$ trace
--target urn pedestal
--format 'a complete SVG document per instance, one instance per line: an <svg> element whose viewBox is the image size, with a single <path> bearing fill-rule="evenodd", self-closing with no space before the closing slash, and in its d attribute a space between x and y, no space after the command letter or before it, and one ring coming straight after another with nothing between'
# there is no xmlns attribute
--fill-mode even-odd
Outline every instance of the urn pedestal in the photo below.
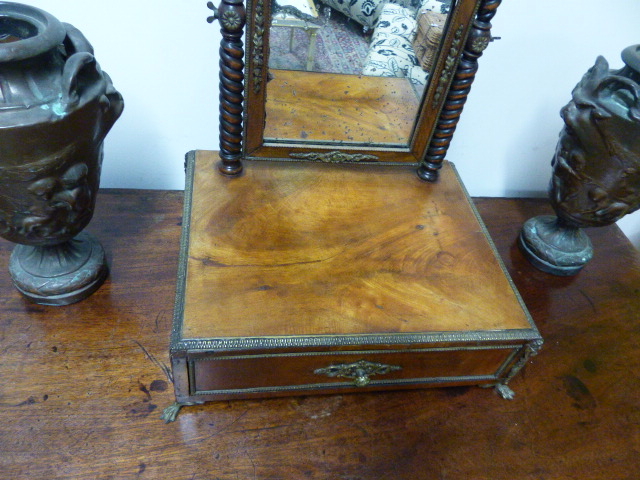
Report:
<svg viewBox="0 0 640 480"><path fill-rule="evenodd" d="M101 70L94 57L91 45L77 29L36 8L15 3L0 2L0 236L18 244L11 255L10 272L16 288L29 299L40 304L62 305L81 300L95 291L105 279L108 271L103 250L99 243L89 235L81 232L91 220L98 191L104 138L122 112L124 104L121 96L114 88L108 75Z"/></svg>

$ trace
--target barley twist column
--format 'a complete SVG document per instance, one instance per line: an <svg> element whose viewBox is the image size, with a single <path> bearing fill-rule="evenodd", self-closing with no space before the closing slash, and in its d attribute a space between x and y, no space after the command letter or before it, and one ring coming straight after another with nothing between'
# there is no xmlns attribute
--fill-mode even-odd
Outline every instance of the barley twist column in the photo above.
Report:
<svg viewBox="0 0 640 480"><path fill-rule="evenodd" d="M242 38L246 19L246 11L242 0L223 0L218 9L210 2L206 5L215 13L206 20L210 23L217 19L220 23L222 38L220 49L220 151L221 161L218 166L219 171L225 175L232 176L239 175L242 171L242 148L244 85L244 54Z"/></svg>
<svg viewBox="0 0 640 480"><path fill-rule="evenodd" d="M438 172L444 160L452 138L478 69L478 60L491 40L491 26L490 22L502 0L485 0L481 4L468 36L461 58L457 68L425 157L418 169L418 176L424 180L434 182L438 180Z"/></svg>

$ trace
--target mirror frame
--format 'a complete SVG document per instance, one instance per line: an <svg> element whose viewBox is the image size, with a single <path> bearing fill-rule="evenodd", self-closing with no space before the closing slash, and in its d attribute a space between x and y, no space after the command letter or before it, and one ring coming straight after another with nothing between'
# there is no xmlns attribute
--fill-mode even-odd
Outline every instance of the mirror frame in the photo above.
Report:
<svg viewBox="0 0 640 480"><path fill-rule="evenodd" d="M439 55L424 94L412 135L406 147L384 147L324 144L272 144L264 142L266 87L268 71L266 64L269 48L267 33L271 16L269 0L247 0L246 9L244 0L223 0L218 9L210 2L206 5L215 13L206 20L210 23L217 19L220 21L222 38L220 49L220 156L219 171L226 176L238 176L243 170L242 160L314 161L319 162L388 165L408 164L416 166L419 177L427 181L436 181L478 68L478 59L492 39L490 22L502 0L458 0L450 15L447 31L442 41ZM248 48L245 55L243 40L245 23Z"/></svg>

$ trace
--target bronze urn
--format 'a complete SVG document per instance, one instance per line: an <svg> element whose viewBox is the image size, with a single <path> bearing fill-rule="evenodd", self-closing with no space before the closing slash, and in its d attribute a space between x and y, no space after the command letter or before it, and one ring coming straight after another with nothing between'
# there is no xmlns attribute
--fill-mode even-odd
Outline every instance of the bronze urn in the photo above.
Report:
<svg viewBox="0 0 640 480"><path fill-rule="evenodd" d="M9 267L14 285L25 296L36 303L52 305L64 305L78 301L90 295L104 282L108 272L103 247L92 236L82 231L92 219L99 184L104 138L122 112L124 104L121 95L115 90L109 77L99 67L90 44L80 32L71 25L63 24L47 12L22 4L0 1L0 236L17 244L12 253Z"/></svg>
<svg viewBox="0 0 640 480"><path fill-rule="evenodd" d="M531 263L543 271L558 275L572 275L578 273L593 256L593 247L583 228L605 226L640 208L640 44L623 49L622 59L626 66L619 70L610 70L607 61L602 57L598 57L595 64L584 76L572 92L572 100L560 111L565 124L561 132L552 163L553 171L549 189L550 202L557 216L543 216L532 218L524 224L519 240L520 246Z"/></svg>

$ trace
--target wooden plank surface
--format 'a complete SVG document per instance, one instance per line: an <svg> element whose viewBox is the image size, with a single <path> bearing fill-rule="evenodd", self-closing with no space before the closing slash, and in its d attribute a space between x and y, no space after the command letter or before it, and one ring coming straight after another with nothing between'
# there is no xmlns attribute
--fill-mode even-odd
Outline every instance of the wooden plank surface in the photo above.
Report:
<svg viewBox="0 0 640 480"><path fill-rule="evenodd" d="M217 152L198 151L196 155L182 338L196 339L267 336L400 334L431 332L464 332L531 329L529 320L489 245L450 163L444 164L438 185L421 181L410 167L386 167L258 162L248 164L243 177L230 180L216 173Z"/></svg>
<svg viewBox="0 0 640 480"><path fill-rule="evenodd" d="M270 69L272 77L267 84L266 118L264 135L265 141L286 139L307 142L342 142L348 144L383 144L408 145L418 109L420 100L409 80L404 78L366 76L280 70Z"/></svg>
<svg viewBox="0 0 640 480"><path fill-rule="evenodd" d="M62 308L33 306L22 300L11 286L7 271L10 243L0 240L0 458L0 479L168 479L175 480L318 479L599 479L636 480L640 469L640 257L616 227L588 230L596 249L595 259L576 278L558 278L536 271L524 261L513 242L523 221L534 214L551 211L544 201L492 199L478 199L478 206L547 344L511 384L518 396L512 401L501 400L492 390L465 388L223 402L185 408L174 423L163 424L159 412L173 401L170 377L166 371L180 228L182 193L106 190L99 195L96 215L88 229L101 238L112 264L111 278L94 296L80 304Z"/></svg>

